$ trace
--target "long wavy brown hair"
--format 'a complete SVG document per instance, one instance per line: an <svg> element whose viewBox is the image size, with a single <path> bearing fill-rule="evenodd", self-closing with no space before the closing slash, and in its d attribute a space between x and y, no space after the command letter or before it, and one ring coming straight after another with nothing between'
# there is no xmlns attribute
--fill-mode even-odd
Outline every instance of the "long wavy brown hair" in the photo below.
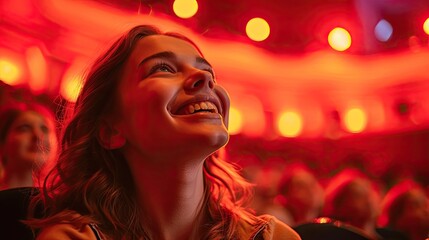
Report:
<svg viewBox="0 0 429 240"><path fill-rule="evenodd" d="M124 65L139 40L149 35L167 35L187 40L196 47L194 43L185 37L175 33L164 33L151 25L136 26L121 37L103 54L96 60L86 76L85 82L75 105L70 119L63 129L60 154L57 163L45 180L41 193L32 201L33 207L40 203L45 206L44 218L26 221L34 229L39 229L66 220L77 225L96 223L106 237L110 239L149 239L146 229L144 219L140 219L134 186L129 167L120 150L109 150L103 147L98 138L99 129L103 118L112 114L116 101L116 92ZM210 220L205 239L238 239L237 230L240 226L239 220L243 219L250 225L256 224L260 221L249 211L245 207L251 196L251 185L240 176L236 166L222 159L219 153L214 153L205 160L204 167L205 194L201 211L208 213Z"/></svg>

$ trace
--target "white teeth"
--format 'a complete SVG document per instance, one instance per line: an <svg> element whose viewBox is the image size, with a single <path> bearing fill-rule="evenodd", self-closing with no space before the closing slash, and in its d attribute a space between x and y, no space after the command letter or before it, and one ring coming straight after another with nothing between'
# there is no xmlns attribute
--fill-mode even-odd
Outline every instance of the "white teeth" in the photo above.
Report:
<svg viewBox="0 0 429 240"><path fill-rule="evenodd" d="M195 110L194 106L193 105L189 105L188 109L189 113L193 113Z"/></svg>
<svg viewBox="0 0 429 240"><path fill-rule="evenodd" d="M213 109L215 113L218 113L218 109L217 108L213 103L209 102L208 103L208 107L209 109Z"/></svg>
<svg viewBox="0 0 429 240"><path fill-rule="evenodd" d="M216 105L210 102L198 102L200 103L195 103L188 105L187 110L189 115L190 114L194 113L194 112L202 109L205 110L210 110L215 113L218 113L218 109L217 109Z"/></svg>

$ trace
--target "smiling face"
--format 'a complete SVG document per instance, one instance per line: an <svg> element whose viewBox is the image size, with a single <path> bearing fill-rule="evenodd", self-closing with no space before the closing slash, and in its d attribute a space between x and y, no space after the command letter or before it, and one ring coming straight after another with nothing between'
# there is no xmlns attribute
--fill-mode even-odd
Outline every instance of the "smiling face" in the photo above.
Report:
<svg viewBox="0 0 429 240"><path fill-rule="evenodd" d="M55 150L51 148L56 146L56 142L54 123L48 120L40 114L33 111L27 111L21 113L15 120L12 125L11 125L2 148L3 148L3 156L7 166L10 168L31 168L36 166L40 166L54 154Z"/></svg>
<svg viewBox="0 0 429 240"><path fill-rule="evenodd" d="M163 159L185 155L192 158L204 158L226 144L229 136L226 127L226 123L229 107L229 98L225 90L215 82L212 68L191 43L175 37L162 35L152 35L139 40L125 65L119 87L118 96L119 101L116 128L125 139L124 153L128 160L131 155L143 156L148 159Z"/></svg>

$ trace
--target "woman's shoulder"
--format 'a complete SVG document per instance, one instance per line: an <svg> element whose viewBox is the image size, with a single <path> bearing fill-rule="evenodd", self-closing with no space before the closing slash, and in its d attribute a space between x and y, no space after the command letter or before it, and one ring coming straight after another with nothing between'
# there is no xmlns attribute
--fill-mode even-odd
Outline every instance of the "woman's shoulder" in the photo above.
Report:
<svg viewBox="0 0 429 240"><path fill-rule="evenodd" d="M264 215L258 216L259 222L258 224L253 226L247 225L246 229L247 228L252 228L246 230L247 233L251 232L252 234L239 239L262 240L301 240L298 234L290 227L273 216L268 214Z"/></svg>
<svg viewBox="0 0 429 240"><path fill-rule="evenodd" d="M64 218L60 221L58 223L52 224L41 229L36 239L39 240L101 240L101 234L98 230L97 226L92 223L79 223L72 220L78 219L83 217L77 213L72 215L68 215L70 218L70 220Z"/></svg>
<svg viewBox="0 0 429 240"><path fill-rule="evenodd" d="M42 229L38 235L37 240L69 240L67 239L74 240L76 239L81 240L98 240L92 228L87 224L78 227L70 223L59 223Z"/></svg>
<svg viewBox="0 0 429 240"><path fill-rule="evenodd" d="M265 228L261 231L260 235L264 237L261 239L271 239L276 240L274 239L295 240L299 240L301 239L297 233L289 226L279 220L275 217L271 215L261 215L260 218L267 222L266 223Z"/></svg>

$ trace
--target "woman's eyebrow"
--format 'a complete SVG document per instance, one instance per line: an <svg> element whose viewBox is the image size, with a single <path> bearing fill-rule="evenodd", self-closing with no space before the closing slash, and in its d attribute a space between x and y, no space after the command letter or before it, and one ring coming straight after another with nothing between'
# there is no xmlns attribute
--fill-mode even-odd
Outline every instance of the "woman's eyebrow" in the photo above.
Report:
<svg viewBox="0 0 429 240"><path fill-rule="evenodd" d="M143 59L139 64L139 66L143 65L146 62L152 59L161 58L173 61L177 60L177 58L176 54L170 51L163 51L149 56ZM205 64L212 68L211 64L204 58L199 56L196 56L196 62L199 63Z"/></svg>
<svg viewBox="0 0 429 240"><path fill-rule="evenodd" d="M162 58L170 60L176 60L177 58L176 54L170 51L163 51L165 52L160 52L152 55L145 58L140 62L139 66L143 65L144 63L152 59L158 58Z"/></svg>
<svg viewBox="0 0 429 240"><path fill-rule="evenodd" d="M196 62L198 63L202 63L208 65L211 69L212 67L212 65L204 58L197 56L196 58Z"/></svg>

